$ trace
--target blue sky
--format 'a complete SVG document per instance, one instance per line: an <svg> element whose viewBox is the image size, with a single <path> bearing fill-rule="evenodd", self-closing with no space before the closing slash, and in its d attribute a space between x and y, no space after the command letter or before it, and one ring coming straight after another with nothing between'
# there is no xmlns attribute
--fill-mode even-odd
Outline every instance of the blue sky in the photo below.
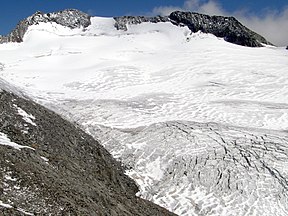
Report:
<svg viewBox="0 0 288 216"><path fill-rule="evenodd" d="M0 25L0 34L6 34L11 31L19 21L31 15L38 10L45 12L51 12L69 8L74 8L79 9L92 15L101 16L141 15L147 15L166 14L173 10L188 10L201 12L209 14L234 16L249 27L261 33L265 32L265 28L272 31L276 29L283 29L282 39L272 39L278 43L285 43L285 31L288 30L287 24L288 22L288 0L233 0L142 0L144 1L136 0L72 0L9 0L1 2ZM273 24L277 25L277 28L273 29ZM267 38L268 33L264 34Z"/></svg>

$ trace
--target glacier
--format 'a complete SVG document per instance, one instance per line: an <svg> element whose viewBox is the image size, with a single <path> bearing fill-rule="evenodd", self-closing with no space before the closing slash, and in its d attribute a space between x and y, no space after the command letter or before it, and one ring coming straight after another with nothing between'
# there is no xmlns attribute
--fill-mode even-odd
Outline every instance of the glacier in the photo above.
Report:
<svg viewBox="0 0 288 216"><path fill-rule="evenodd" d="M116 30L114 18L92 17L90 26L72 29L50 22L30 26L24 36L22 43L8 43L0 45L0 77L19 89L33 99L78 124L95 138L127 168L127 174L136 181L140 189L137 195L154 202L179 215L288 215L288 142L288 53L285 48L266 45L258 48L244 47L229 43L222 38L200 32L193 33L186 27L175 26L169 22L131 24L127 24L127 30Z"/></svg>

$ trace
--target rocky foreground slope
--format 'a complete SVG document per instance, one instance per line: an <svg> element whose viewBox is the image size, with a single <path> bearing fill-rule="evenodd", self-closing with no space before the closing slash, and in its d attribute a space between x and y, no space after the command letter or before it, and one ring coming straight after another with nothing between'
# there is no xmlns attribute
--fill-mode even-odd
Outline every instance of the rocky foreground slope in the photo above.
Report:
<svg viewBox="0 0 288 216"><path fill-rule="evenodd" d="M123 169L99 143L69 122L52 112L32 102L5 91L0 91L0 98L0 199L0 215L101 215L174 215L166 210L152 203L136 197L135 194L138 190L136 184L129 178L123 174Z"/></svg>
<svg viewBox="0 0 288 216"><path fill-rule="evenodd" d="M161 22L170 22L176 25L183 26L187 26L193 33L200 31L213 34L218 37L224 38L228 42L244 46L253 47L262 47L262 44L272 44L265 39L265 38L242 25L238 20L233 17L212 16L191 12L186 12L176 11L167 16L146 17L142 16L131 16L115 17L115 28L119 30L127 30L127 24L139 24L145 22L150 22L154 23ZM68 9L62 11L46 14L41 12L37 12L31 16L21 21L11 33L6 36L0 36L0 43L11 42L22 42L25 34L29 26L38 24L41 22L53 22L71 28L87 28L91 23L89 15L80 11L73 9Z"/></svg>

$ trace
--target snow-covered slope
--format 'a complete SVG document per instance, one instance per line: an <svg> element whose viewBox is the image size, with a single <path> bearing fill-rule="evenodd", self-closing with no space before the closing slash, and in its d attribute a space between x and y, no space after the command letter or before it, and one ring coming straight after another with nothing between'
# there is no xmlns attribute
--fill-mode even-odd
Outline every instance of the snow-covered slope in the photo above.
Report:
<svg viewBox="0 0 288 216"><path fill-rule="evenodd" d="M22 44L1 44L0 49L1 77L16 85L36 100L79 123L129 168L128 174L140 184L141 191L139 195L155 202L180 215L265 215L288 215L287 199L288 177L287 162L288 158L287 141L288 115L288 53L286 49L269 46L258 48L243 47L228 43L221 39L209 34L193 33L186 27L175 26L169 22L143 23L136 25L128 25L127 31L116 30L114 26L115 22L113 18L92 17L90 27L72 29L53 23L42 23L29 27Z"/></svg>
<svg viewBox="0 0 288 216"><path fill-rule="evenodd" d="M7 44L1 45L0 59L5 68L1 73L5 79L23 87L27 86L27 91L39 98L55 100L66 99L72 99L66 102L73 103L73 99L91 105L91 109L85 108L84 112L91 111L93 122L116 127L133 127L168 120L187 120L220 122L240 126L259 127L273 129L287 129L288 125L287 110L288 93L287 86L287 71L288 63L286 50L272 47L268 47L253 49L230 44L214 36L200 33L191 35L187 27L180 28L169 23L160 23L156 24L146 23L131 26L127 32L117 31L114 27L114 20L107 18L92 18L93 24L83 33L81 29L73 30L54 24L44 23L30 27L22 44Z"/></svg>

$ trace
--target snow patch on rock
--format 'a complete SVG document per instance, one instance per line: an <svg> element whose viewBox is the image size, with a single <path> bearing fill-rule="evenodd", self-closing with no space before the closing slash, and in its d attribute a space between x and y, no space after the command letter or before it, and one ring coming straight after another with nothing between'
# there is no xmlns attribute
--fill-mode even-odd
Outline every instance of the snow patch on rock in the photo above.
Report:
<svg viewBox="0 0 288 216"><path fill-rule="evenodd" d="M0 133L0 145L7 146L11 147L17 150L21 150L21 149L25 148L33 150L35 150L34 148L27 146L20 145L16 143L11 141L7 136L7 135L1 132Z"/></svg>

